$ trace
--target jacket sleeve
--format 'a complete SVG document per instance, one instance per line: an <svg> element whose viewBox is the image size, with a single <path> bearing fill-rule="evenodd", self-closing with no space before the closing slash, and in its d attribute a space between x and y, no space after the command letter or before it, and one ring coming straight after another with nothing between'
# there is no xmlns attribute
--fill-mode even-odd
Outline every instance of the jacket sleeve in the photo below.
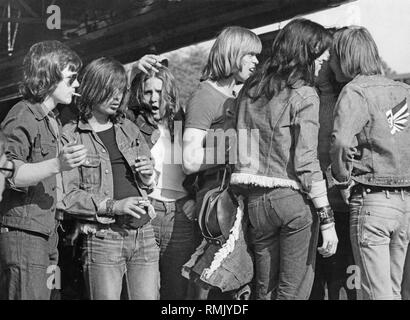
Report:
<svg viewBox="0 0 410 320"><path fill-rule="evenodd" d="M331 138L331 146L330 150L331 164L331 168L332 174L335 180L335 184L341 186L348 186L351 181L351 174L353 167L353 158L356 152L356 146L357 144L356 135L360 133L370 118L367 104L365 99L361 92L352 87L346 86L342 91L336 104L334 111L334 123Z"/></svg>
<svg viewBox="0 0 410 320"><path fill-rule="evenodd" d="M100 204L108 198L106 195L102 194L90 193L80 187L83 185L80 172L81 167L62 172L63 190L63 199L59 204L61 207L59 209L64 211L69 214L81 217L88 218L95 217L97 220L97 213L100 207ZM74 133L68 133L66 126L63 130L62 142L64 143L68 141L78 140L80 139L75 139Z"/></svg>
<svg viewBox="0 0 410 320"><path fill-rule="evenodd" d="M8 140L7 147L7 156L14 162L15 168L15 172L19 171L20 166L30 161L31 151L36 140L41 139L41 136L35 136L37 122L32 114L24 111L25 109L18 110L15 106L13 108L6 117L1 126L2 129ZM14 183L14 176L8 179L7 180L7 187L22 192L27 192L28 187L23 187L17 188Z"/></svg>
<svg viewBox="0 0 410 320"><path fill-rule="evenodd" d="M294 164L295 172L301 184L303 189L313 201L316 208L328 205L326 186L320 166L317 153L319 126L319 97L316 95L311 95L302 100L296 110L293 123L294 125Z"/></svg>

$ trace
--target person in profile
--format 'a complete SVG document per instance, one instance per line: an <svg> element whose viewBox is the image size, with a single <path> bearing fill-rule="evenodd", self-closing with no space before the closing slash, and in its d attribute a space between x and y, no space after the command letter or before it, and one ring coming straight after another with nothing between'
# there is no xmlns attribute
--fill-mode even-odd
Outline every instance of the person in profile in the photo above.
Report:
<svg viewBox="0 0 410 320"><path fill-rule="evenodd" d="M14 105L0 126L8 139L6 152L14 171L12 176L7 179L7 186L0 207L0 285L0 299L50 299L52 288L47 286L47 280L50 275L46 273L50 266L57 265L58 257L57 245L58 241L57 230L61 222L56 217L56 204L60 200L62 188L61 173L79 167L85 160L87 150L82 144L70 144L63 147L60 143L61 126L58 115L55 111L58 104L69 105L78 86L77 75L82 63L77 54L59 41L44 41L35 44L30 48L23 61L23 79L21 89L23 100Z"/></svg>

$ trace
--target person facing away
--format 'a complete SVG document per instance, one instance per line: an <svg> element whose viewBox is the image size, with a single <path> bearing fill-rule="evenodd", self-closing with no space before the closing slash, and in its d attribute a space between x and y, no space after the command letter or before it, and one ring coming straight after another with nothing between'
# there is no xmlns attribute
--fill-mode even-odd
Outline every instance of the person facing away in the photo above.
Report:
<svg viewBox="0 0 410 320"><path fill-rule="evenodd" d="M338 189L333 183L329 169L330 161L329 148L330 150L330 140L333 124L333 113L336 102L341 89L344 84L340 84L336 81L328 60L323 62L318 75L315 79L315 86L318 92L320 100L319 121L320 127L319 132L318 155L321 169L326 178L328 200L334 212L335 220L335 226L339 241L336 253L330 257L324 258L321 254L317 253L315 271L315 278L309 300L324 300L327 291L328 300L339 300L343 299L343 291L340 289L344 288L346 295L349 300L356 300L356 294L355 288L348 285L348 279L351 274L349 270L354 263L349 234L349 210L348 206L344 201Z"/></svg>
<svg viewBox="0 0 410 320"><path fill-rule="evenodd" d="M183 185L186 176L182 169L182 136L184 113L180 105L177 85L173 76L167 67L161 66L155 70L138 73L132 82L129 108L127 112L128 118L133 119L141 131L151 149L152 156L154 159L158 182L149 196L157 215L152 221L157 241L160 247L160 272L161 276L160 295L161 300L183 300L188 298L188 282L181 274L181 269L184 263L188 261L195 248L194 237L194 223L193 218L195 202Z"/></svg>
<svg viewBox="0 0 410 320"><path fill-rule="evenodd" d="M314 77L318 75L319 68L328 55L327 51L331 44L331 37L321 25L305 19L295 19L286 25L278 34L273 42L271 55L262 66L246 83L238 99L237 132L246 132L246 141L238 141L239 151L238 160L231 178L231 184L239 185L248 196L248 211L250 222L249 234L255 260L255 278L254 299L308 299L313 284L316 250L326 258L335 253L338 241L335 230L333 212L329 205L326 187L321 170L317 154L319 122L319 98L314 88ZM317 249L317 240L319 224L323 241L322 245ZM247 148L240 148L244 143Z"/></svg>
<svg viewBox="0 0 410 320"><path fill-rule="evenodd" d="M127 87L127 78L124 66L114 59L103 57L92 61L86 66L81 76L80 97L77 103L79 114L78 120L67 124L63 129L63 140L67 143L74 141L83 143L89 151L85 162L77 169L64 174L63 179L65 191L61 209L78 219L79 227L84 237L82 259L83 271L89 298L95 300L108 299L119 300L123 290L124 296L132 300L143 299L152 300L158 298L159 274L158 266L159 248L155 241L151 220L155 213L147 197L147 190L153 187L155 178L150 152L144 138L136 125L124 117L125 102L124 97Z"/></svg>
<svg viewBox="0 0 410 320"><path fill-rule="evenodd" d="M332 174L336 183L340 187L345 200L350 202L350 233L355 262L360 270L360 283L363 299L401 299L401 284L403 276L403 267L408 245L410 202L410 150L408 143L410 136L410 129L408 125L408 102L410 95L410 87L406 84L388 79L382 75L381 61L375 41L365 27L350 26L335 33L331 59L331 65L338 81L350 81L341 91L335 109L330 153Z"/></svg>
<svg viewBox="0 0 410 320"><path fill-rule="evenodd" d="M59 41L44 41L33 45L23 59L23 79L21 89L23 100L14 105L0 126L8 138L7 154L15 169L13 175L7 179L7 186L0 207L0 223L1 227L0 246L0 299L49 299L52 287L47 285L49 267L57 264L58 257L57 244L58 240L57 229L59 222L56 218L56 204L61 195L61 173L80 166L85 160L87 149L82 145L67 145L63 147L59 144L61 127L55 109L58 104L70 104L78 86L77 73L81 66L81 61L77 54Z"/></svg>

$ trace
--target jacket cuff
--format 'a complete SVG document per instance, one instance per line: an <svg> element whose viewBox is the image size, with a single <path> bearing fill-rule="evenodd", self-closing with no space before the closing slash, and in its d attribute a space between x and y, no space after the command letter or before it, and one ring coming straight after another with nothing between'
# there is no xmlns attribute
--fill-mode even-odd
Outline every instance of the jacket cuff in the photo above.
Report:
<svg viewBox="0 0 410 320"><path fill-rule="evenodd" d="M330 165L328 170L330 173L331 180L332 184L336 186L337 188L342 189L348 188L353 182L350 173L345 181L341 181L337 180Z"/></svg>
<svg viewBox="0 0 410 320"><path fill-rule="evenodd" d="M146 189L153 189L157 184L157 175L155 169L151 177L147 180L143 179L140 175L140 180L142 183L142 187Z"/></svg>
<svg viewBox="0 0 410 320"><path fill-rule="evenodd" d="M308 194L313 203L315 207L315 208L319 208L330 205L327 196L326 182L325 180L321 180L319 181L314 181L312 182L310 191Z"/></svg>
<svg viewBox="0 0 410 320"><path fill-rule="evenodd" d="M16 191L21 192L27 193L28 191L28 187L17 187L14 180L17 173L21 166L25 164L26 163L21 160L15 159L9 159L9 161L13 162L14 166L14 169L13 176L10 177L6 179L7 185L8 188Z"/></svg>

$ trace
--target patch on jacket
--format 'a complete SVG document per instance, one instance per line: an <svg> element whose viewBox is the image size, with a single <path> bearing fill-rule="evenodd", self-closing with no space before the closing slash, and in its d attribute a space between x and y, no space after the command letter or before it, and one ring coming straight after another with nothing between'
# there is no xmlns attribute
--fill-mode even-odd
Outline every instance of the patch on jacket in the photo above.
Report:
<svg viewBox="0 0 410 320"><path fill-rule="evenodd" d="M391 134L402 131L405 127L408 120L409 114L410 116L409 111L407 103L406 98L405 99L393 108L387 111L386 114L390 129L391 129Z"/></svg>

